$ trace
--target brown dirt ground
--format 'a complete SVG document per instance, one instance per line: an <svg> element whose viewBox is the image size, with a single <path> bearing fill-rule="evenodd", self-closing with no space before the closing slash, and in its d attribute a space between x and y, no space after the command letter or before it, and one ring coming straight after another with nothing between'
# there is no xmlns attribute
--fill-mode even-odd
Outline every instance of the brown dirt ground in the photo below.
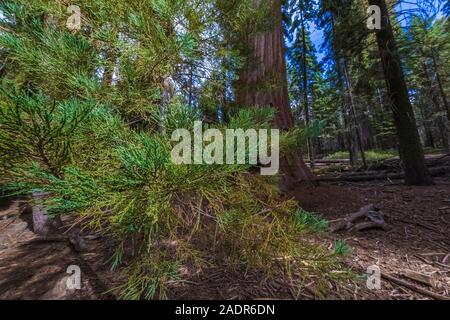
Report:
<svg viewBox="0 0 450 320"><path fill-rule="evenodd" d="M309 211L322 213L323 217L333 223L369 204L374 204L386 214L390 229L386 231L375 230L355 233L322 234L314 240L332 249L335 240L345 240L354 252L346 261L356 274L361 274L371 265L378 265L383 272L405 280L418 286L450 298L450 211L442 208L450 206L450 178L438 178L434 187L410 187L386 182L323 184L316 188L302 187L293 193L303 208ZM26 215L19 215L20 202L14 201L0 206L0 299L114 299L113 295L104 293L120 284L122 279L117 272L111 271L108 260L111 256L114 244L106 239L93 237L86 241L89 249L79 254L68 242L32 242L37 238L28 227ZM176 299L314 299L314 292L307 290L297 296L282 279L266 281L258 274L248 274L242 270L231 272L218 268L213 270L206 270L200 275L194 276L168 289L168 298ZM371 291L365 288L365 282L347 282L340 285L330 284L331 293L327 299L430 299L423 295L383 279L381 290ZM69 292L60 288L67 275L65 271L69 265L79 265L83 271L81 291ZM413 270L436 278L436 288L431 288L401 276L406 270Z"/></svg>
<svg viewBox="0 0 450 320"><path fill-rule="evenodd" d="M353 270L365 270L372 265L380 266L382 272L407 281L431 291L450 297L450 209L450 178L435 179L436 185L429 187L413 187L385 182L324 184L315 189L305 188L296 191L294 195L304 209L311 211L322 213L324 218L333 223L369 204L374 204L387 216L389 231L376 230L353 233L326 234L325 239L331 244L338 239L344 240L353 250L352 258L348 261ZM360 297L356 293L354 298L397 299L423 299L427 297L384 280L382 284L382 290L376 291L364 291ZM436 288L429 287L402 277L406 270L410 270L433 276L437 280Z"/></svg>

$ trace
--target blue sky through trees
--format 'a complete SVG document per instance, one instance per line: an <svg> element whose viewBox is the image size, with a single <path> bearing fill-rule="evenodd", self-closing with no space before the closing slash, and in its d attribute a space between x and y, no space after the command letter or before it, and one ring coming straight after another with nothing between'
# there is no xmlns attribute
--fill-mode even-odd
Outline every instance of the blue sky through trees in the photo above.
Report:
<svg viewBox="0 0 450 320"><path fill-rule="evenodd" d="M412 14L416 14L425 15L429 17L435 17L435 19L443 18L443 8L447 0L415 0L417 1L411 0L413 1L399 1L399 3L396 7L396 11L399 16L399 21L402 27L407 27L409 21ZM314 21L309 21L309 29L311 33L311 40L316 48L317 56L319 63L324 58L325 54L321 48L323 44L324 40L324 33L317 25Z"/></svg>

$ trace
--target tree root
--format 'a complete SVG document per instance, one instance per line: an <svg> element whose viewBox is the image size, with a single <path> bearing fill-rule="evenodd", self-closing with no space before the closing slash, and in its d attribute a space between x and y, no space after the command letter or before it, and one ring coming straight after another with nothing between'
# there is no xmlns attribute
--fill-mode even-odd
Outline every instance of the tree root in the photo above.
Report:
<svg viewBox="0 0 450 320"><path fill-rule="evenodd" d="M362 208L357 212L352 214L348 217L342 222L335 226L331 231L333 232L337 232L345 230L356 231L362 231L372 229L380 229L387 230L387 226L384 218L384 214L377 208L373 205L369 205Z"/></svg>

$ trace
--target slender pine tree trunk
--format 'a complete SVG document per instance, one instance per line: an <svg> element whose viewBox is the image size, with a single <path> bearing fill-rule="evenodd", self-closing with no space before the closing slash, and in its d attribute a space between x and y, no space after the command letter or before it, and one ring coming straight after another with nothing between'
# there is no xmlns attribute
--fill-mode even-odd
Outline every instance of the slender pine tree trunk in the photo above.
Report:
<svg viewBox="0 0 450 320"><path fill-rule="evenodd" d="M308 84L307 61L307 53L306 32L306 28L303 13L302 11L300 12L301 18L302 45L302 63L303 85L303 103L305 118L305 122L308 127L310 123L310 111L308 97ZM308 154L309 158L311 167L314 168L315 164L314 163L314 149L312 139L308 136L307 141Z"/></svg>
<svg viewBox="0 0 450 320"><path fill-rule="evenodd" d="M356 110L356 104L355 99L353 93L353 89L352 84L348 70L347 61L344 57L344 75L346 79L348 89L349 99L350 99L351 117L353 121L354 128L354 132L356 136L358 147L364 167L367 167L367 163L363 144L360 129L360 124L358 121Z"/></svg>
<svg viewBox="0 0 450 320"><path fill-rule="evenodd" d="M428 67L425 62L423 63L424 81L424 85L428 90L431 101L433 103L434 109L430 112L438 112L442 111L441 104L439 100L439 95L436 91L433 85L433 81L430 75ZM450 152L450 144L449 137L450 131L447 130L447 126L446 122L447 118L440 117L436 120L442 140L443 148ZM427 140L433 141L432 146L434 149L434 140L431 131L431 129L427 123L424 124L425 130L428 130L432 140L429 138ZM422 106L422 112L425 116L428 120L429 115L426 111L426 107ZM444 109L446 109L445 104L446 99L443 99L444 103ZM447 117L449 116L449 112L446 110ZM424 55L422 50L419 51ZM437 79L440 79L439 75ZM450 126L450 121L448 123Z"/></svg>
<svg viewBox="0 0 450 320"><path fill-rule="evenodd" d="M437 60L434 52L432 52L432 56L433 66L434 67L437 81L442 100L443 101L447 117L447 135L446 139L443 140L447 142L447 145L445 146L447 151L450 151L450 107L446 94L444 90L441 76L439 71L438 66Z"/></svg>
<svg viewBox="0 0 450 320"><path fill-rule="evenodd" d="M395 125L396 127L399 140L399 152L403 163L405 174L405 183L411 185L428 185L432 184L432 179L425 164L423 148L421 144L417 128L415 116L411 105L398 51L390 21L389 14L385 0L369 0L370 5L376 5L381 8L382 22L382 29L376 32L376 36L380 53L388 92L391 99Z"/></svg>
<svg viewBox="0 0 450 320"><path fill-rule="evenodd" d="M348 110L347 103L347 98L345 94L346 91L344 83L343 71L342 60L341 55L337 47L335 40L336 31L335 30L335 15L336 14L332 13L331 18L331 24L333 35L333 41L332 43L334 55L334 60L336 61L337 81L338 87L340 92L341 100L341 111L343 116L345 133L344 134L344 143L346 147L349 154L350 162L352 167L356 167L358 162L357 149L357 145L354 139L353 128L350 114Z"/></svg>

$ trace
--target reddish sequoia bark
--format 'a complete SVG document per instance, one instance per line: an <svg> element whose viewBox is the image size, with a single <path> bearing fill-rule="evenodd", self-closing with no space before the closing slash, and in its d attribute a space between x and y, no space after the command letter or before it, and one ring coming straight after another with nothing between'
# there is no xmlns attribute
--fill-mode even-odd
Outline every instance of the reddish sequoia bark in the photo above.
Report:
<svg viewBox="0 0 450 320"><path fill-rule="evenodd" d="M236 85L236 91L237 101L240 106L259 106L264 107L271 106L275 108L277 112L274 121L275 126L282 130L287 130L293 127L294 123L289 100L286 68L285 49L282 26L281 5L279 0L272 0L273 12L271 19L274 23L272 30L252 35L248 37L248 54L246 66L241 70L239 79ZM301 181L313 182L316 179L296 150L292 150L292 153L285 155L281 161L281 171L283 178L282 185L286 188L291 188L297 183ZM260 1L256 0L258 6Z"/></svg>

